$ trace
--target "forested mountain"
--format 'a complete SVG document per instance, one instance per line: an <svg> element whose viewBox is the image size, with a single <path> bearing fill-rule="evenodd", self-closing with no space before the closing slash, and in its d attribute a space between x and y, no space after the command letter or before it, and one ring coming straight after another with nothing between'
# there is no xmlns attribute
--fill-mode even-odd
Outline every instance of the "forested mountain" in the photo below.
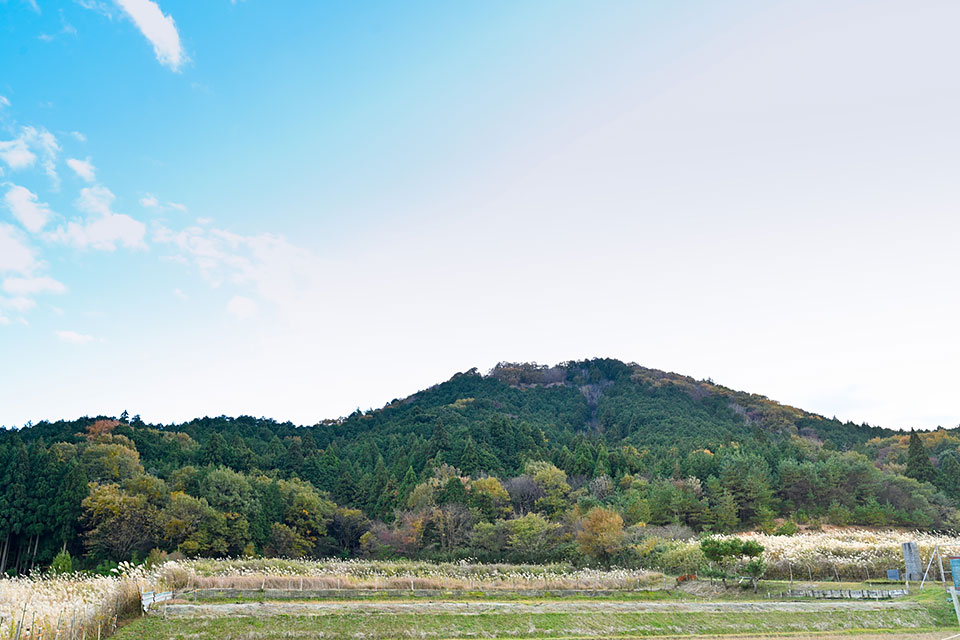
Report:
<svg viewBox="0 0 960 640"><path fill-rule="evenodd" d="M23 571L46 564L64 548L90 565L142 556L153 549L195 555L395 555L497 559L641 562L644 535L658 525L678 524L696 531L730 531L746 528L792 527L792 522L954 528L960 521L956 507L960 498L960 431L955 429L913 434L830 419L712 383L603 358L553 366L501 363L485 376L473 370L380 409L305 426L252 417L207 417L176 425L150 425L126 414L38 424L0 434L0 571ZM590 548L579 534L596 526L615 530L616 547Z"/></svg>

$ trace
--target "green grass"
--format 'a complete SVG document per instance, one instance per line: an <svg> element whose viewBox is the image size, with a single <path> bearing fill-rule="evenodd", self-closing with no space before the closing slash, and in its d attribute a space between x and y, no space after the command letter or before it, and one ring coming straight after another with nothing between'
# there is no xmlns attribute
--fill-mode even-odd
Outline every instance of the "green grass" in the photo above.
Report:
<svg viewBox="0 0 960 640"><path fill-rule="evenodd" d="M922 636L925 640L946 637L957 632L954 612L941 586L912 590L910 595L897 601L913 602L914 607L856 611L824 611L802 612L757 611L746 613L685 611L627 612L522 612L510 611L477 613L449 612L425 614L345 611L315 615L229 616L218 618L178 618L167 620L154 616L137 619L119 631L115 638L122 640L265 640L275 638L310 640L346 638L370 640L411 637L445 639L494 638L573 640L577 639L667 637L687 636L768 637L780 635L798 638L855 637L869 632L891 639L921 638L920 633L936 631L940 634ZM764 594L776 594L791 587L789 582L763 581L756 596L751 589L729 588L714 595L698 596L674 590L668 591L621 592L615 596L534 597L505 593L492 597L477 593L444 598L419 598L386 594L344 601L380 602L422 600L454 602L493 600L525 603L618 601L631 602L656 601L769 601ZM882 587L852 583L820 583L815 588L854 589ZM259 602L260 598L213 598L196 600L205 603Z"/></svg>
<svg viewBox="0 0 960 640"><path fill-rule="evenodd" d="M912 609L830 612L756 612L746 615L740 613L674 612L612 613L502 613L417 615L413 614L348 613L311 616L238 617L178 619L142 618L122 629L115 637L119 640L224 640L237 639L252 640L293 637L304 640L361 637L367 639L411 637L436 638L625 638L699 634L704 635L788 633L837 631L854 632L868 630L927 630L946 627L946 620L927 608L920 607Z"/></svg>

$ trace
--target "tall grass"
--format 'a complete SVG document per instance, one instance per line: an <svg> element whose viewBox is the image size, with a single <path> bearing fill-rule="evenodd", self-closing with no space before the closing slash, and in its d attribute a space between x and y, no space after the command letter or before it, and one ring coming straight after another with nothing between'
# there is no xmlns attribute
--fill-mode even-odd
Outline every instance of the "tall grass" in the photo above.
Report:
<svg viewBox="0 0 960 640"><path fill-rule="evenodd" d="M532 565L483 564L465 561L454 563L432 563L402 560L395 561L247 559L199 560L181 562L178 566L189 572L188 583L190 587L202 588L385 589L515 590L520 589L637 589L660 583L663 574L637 569L576 569L566 564Z"/></svg>
<svg viewBox="0 0 960 640"><path fill-rule="evenodd" d="M747 534L765 547L764 557L768 565L767 577L772 578L819 579L872 580L885 578L887 569L903 569L902 542L918 542L924 570L938 545L943 557L960 554L960 537L933 533L897 531L837 530L835 531L804 533L791 536ZM930 567L931 579L940 580L939 569L936 562Z"/></svg>
<svg viewBox="0 0 960 640"><path fill-rule="evenodd" d="M23 577L0 579L0 639L38 640L106 637L115 629L118 621L140 610L140 590L166 586L159 572L122 563L113 576L100 576L77 573L60 575L39 574ZM173 573L176 567L168 567Z"/></svg>

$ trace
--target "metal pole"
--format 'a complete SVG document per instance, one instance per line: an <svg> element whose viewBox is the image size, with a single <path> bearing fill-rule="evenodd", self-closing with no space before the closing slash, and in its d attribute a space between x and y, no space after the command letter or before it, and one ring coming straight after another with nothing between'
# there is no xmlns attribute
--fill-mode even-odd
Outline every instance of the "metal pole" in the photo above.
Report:
<svg viewBox="0 0 960 640"><path fill-rule="evenodd" d="M958 625L960 625L960 602L958 599L957 593L955 588L951 586L948 590L951 596L956 615L957 615Z"/></svg>
<svg viewBox="0 0 960 640"><path fill-rule="evenodd" d="M939 553L939 545L938 548L938 563L940 571L941 579L942 584L946 584L944 568L943 567L943 561L942 554Z"/></svg>
<svg viewBox="0 0 960 640"><path fill-rule="evenodd" d="M920 587L923 588L928 574L933 562L935 556L939 555L939 545L937 545L934 550L933 554L932 554L922 578Z"/></svg>

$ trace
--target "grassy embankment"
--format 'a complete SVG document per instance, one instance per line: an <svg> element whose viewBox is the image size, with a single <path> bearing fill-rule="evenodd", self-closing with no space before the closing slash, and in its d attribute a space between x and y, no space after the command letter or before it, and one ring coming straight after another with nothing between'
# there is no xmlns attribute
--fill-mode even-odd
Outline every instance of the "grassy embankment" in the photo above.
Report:
<svg viewBox="0 0 960 640"><path fill-rule="evenodd" d="M843 611L826 609L822 611L631 611L497 612L486 611L424 614L344 611L312 615L240 616L205 618L173 618L165 620L157 615L134 621L114 636L120 640L208 639L212 640L285 638L320 639L361 637L367 639L408 637L437 638L474 638L497 637L577 640L581 639L695 636L762 637L785 636L793 638L866 637L872 634L889 639L933 640L949 636L958 631L952 609L940 588L929 588L897 601L911 605L869 610ZM683 602L708 601L726 602L752 600L771 603L765 598L731 589L708 598L687 593L671 594ZM664 602L664 592L645 595L638 594L592 599L551 598L521 599L532 603L557 602L616 601L635 602L642 599ZM785 587L780 583L764 584L764 590L776 594ZM863 588L867 586L849 582L843 588Z"/></svg>

